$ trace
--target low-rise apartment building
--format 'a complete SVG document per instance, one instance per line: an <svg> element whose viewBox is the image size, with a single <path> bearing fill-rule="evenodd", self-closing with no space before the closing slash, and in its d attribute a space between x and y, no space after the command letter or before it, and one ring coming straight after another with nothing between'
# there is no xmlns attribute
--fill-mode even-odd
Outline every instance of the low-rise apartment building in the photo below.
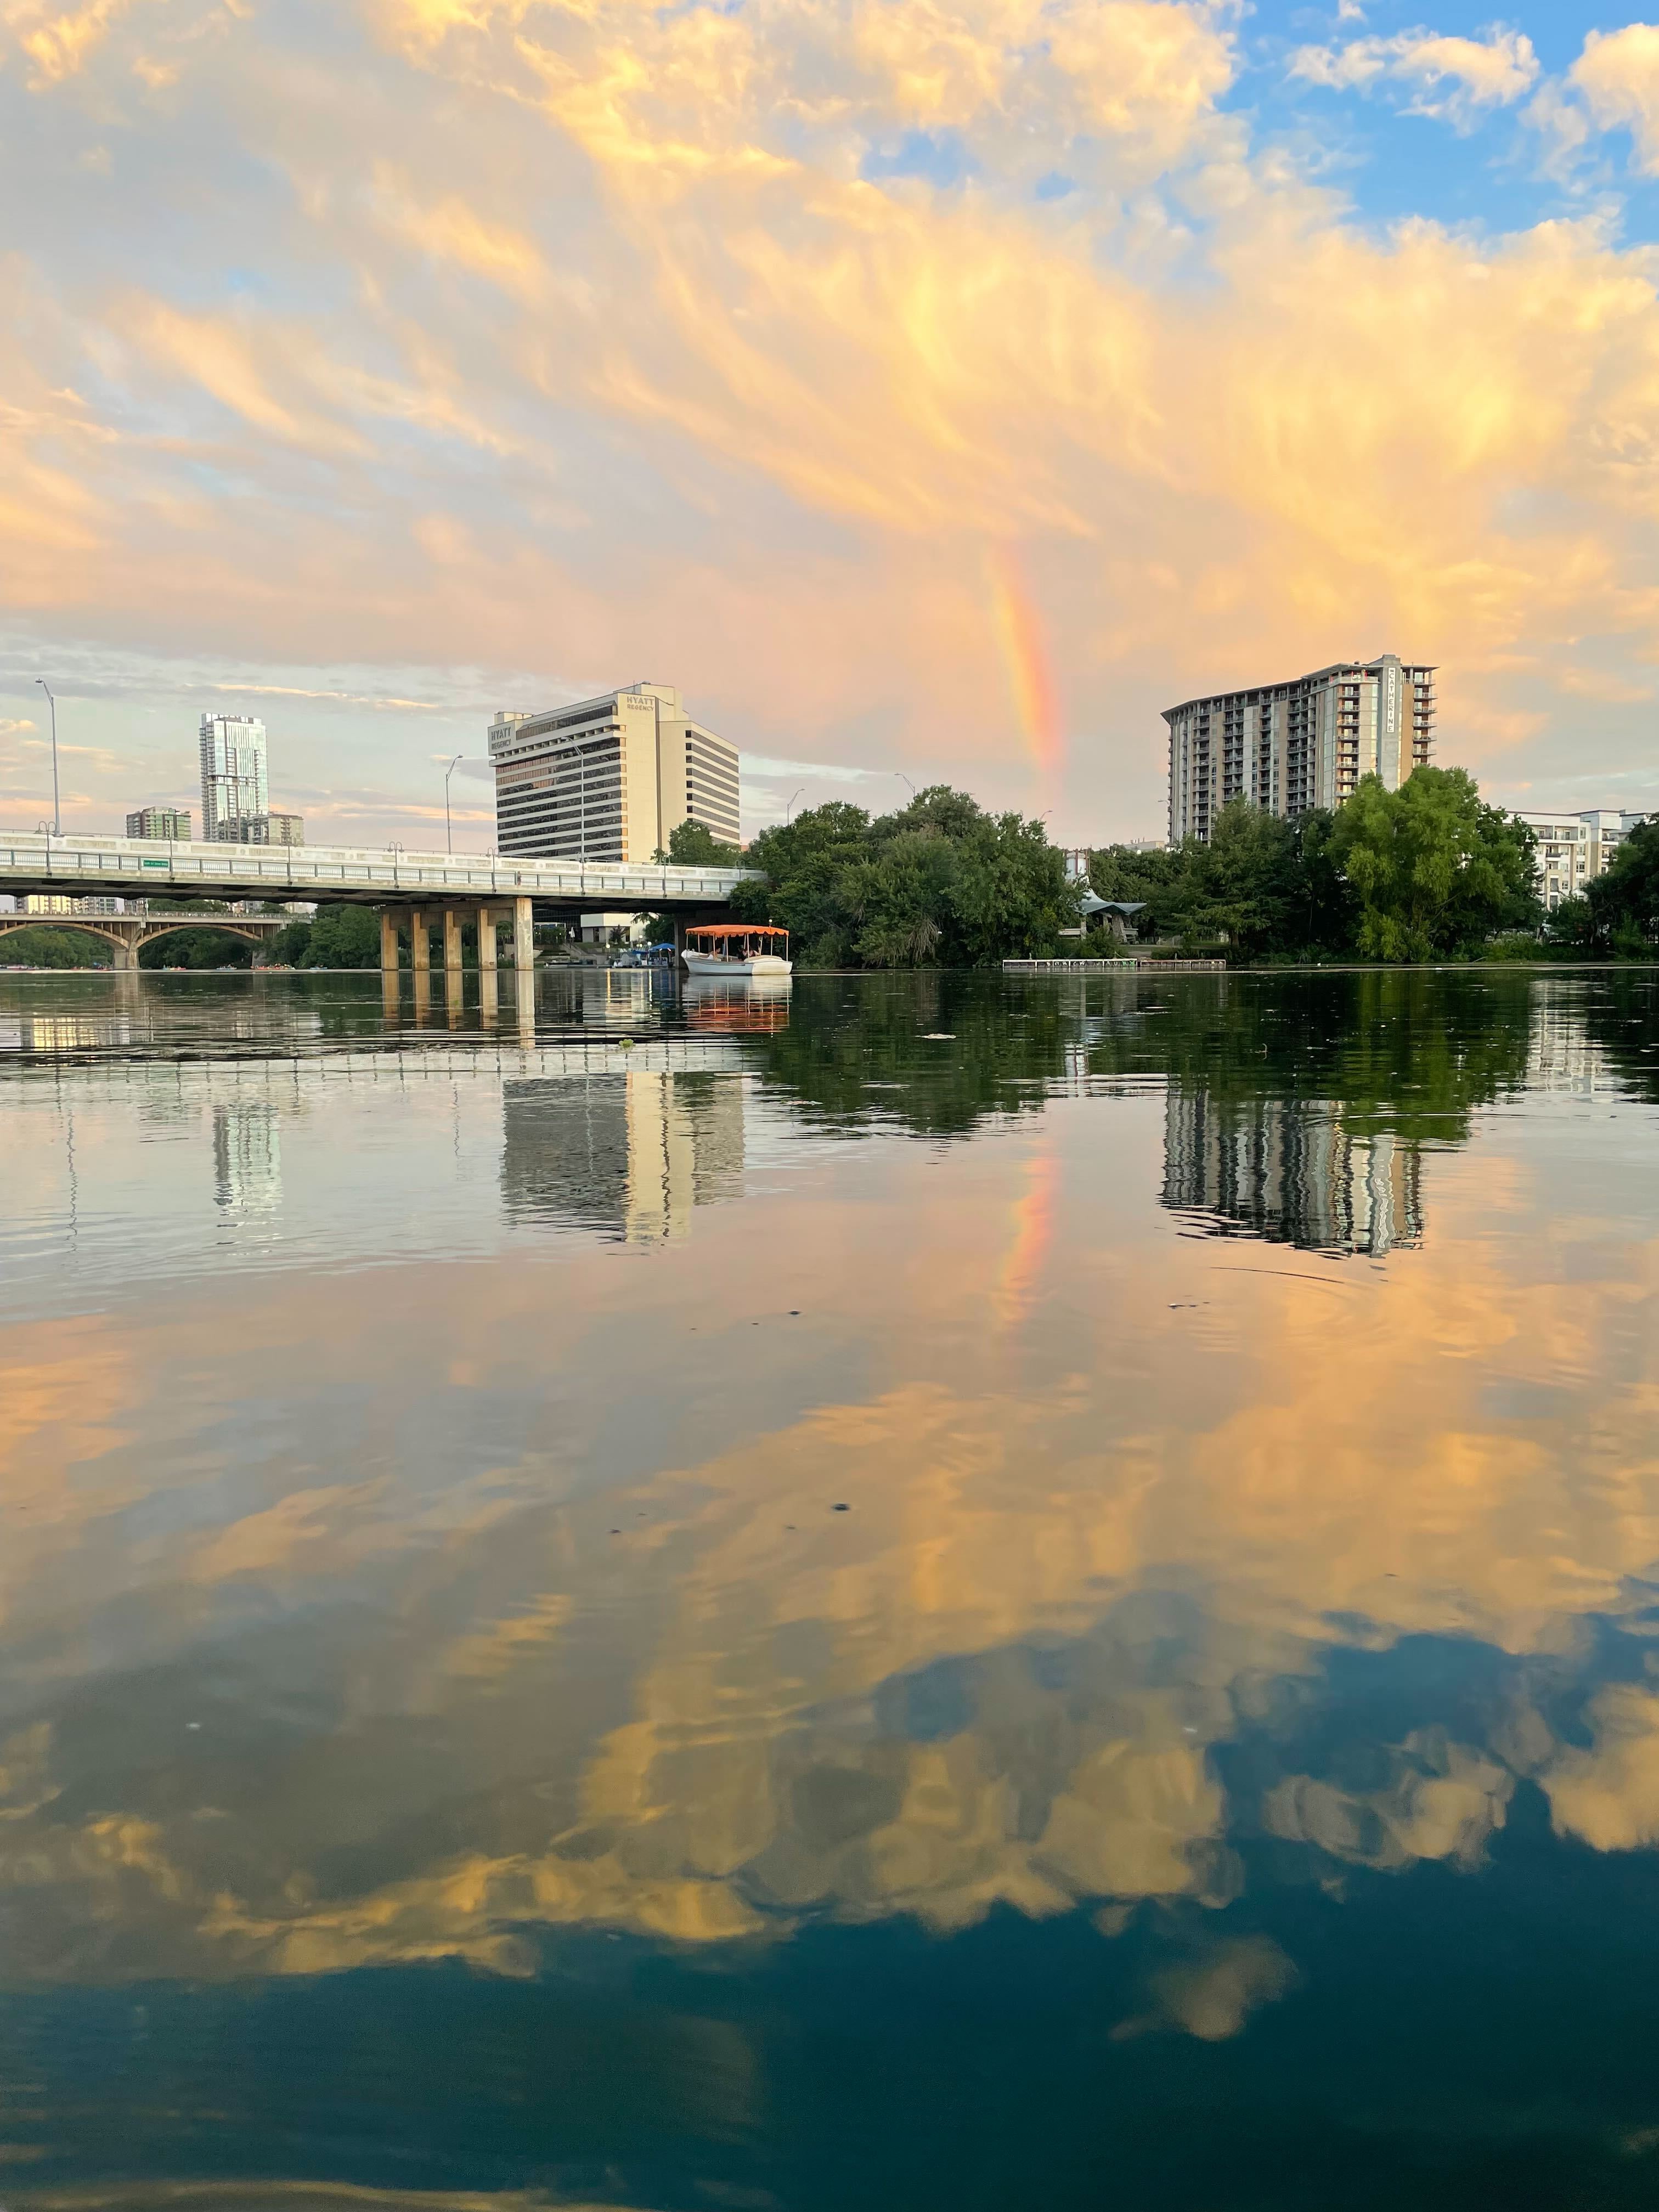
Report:
<svg viewBox="0 0 1659 2212"><path fill-rule="evenodd" d="M1589 884L1607 869L1622 842L1649 816L1609 808L1595 808L1576 812L1516 809L1516 817L1532 829L1536 843L1537 892L1547 910L1553 910L1568 898L1583 896Z"/></svg>

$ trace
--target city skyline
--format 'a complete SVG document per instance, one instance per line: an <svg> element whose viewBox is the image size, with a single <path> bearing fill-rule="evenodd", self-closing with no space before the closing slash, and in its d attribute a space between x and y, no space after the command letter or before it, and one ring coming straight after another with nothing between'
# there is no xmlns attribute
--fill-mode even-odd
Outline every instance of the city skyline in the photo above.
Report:
<svg viewBox="0 0 1659 2212"><path fill-rule="evenodd" d="M1438 757L1468 766L1498 802L1553 810L1655 802L1651 356L1659 39L1622 9L1585 22L1534 8L1500 28L1461 0L1422 20L1390 0L1322 11L1198 0L852 11L835 38L811 9L571 15L537 0L350 0L320 21L295 0L147 8L17 1L0 27L0 163L9 163L7 633L0 651L0 813L23 821L46 811L42 674L58 696L65 823L80 827L117 757L131 766L119 804L185 802L171 732L204 708L284 716L288 795L322 842L434 842L447 760L462 836L489 813L483 731L501 700L573 701L622 666L665 668L741 750L755 827L832 796L884 809L912 781L949 781L1051 821L1062 844L1158 830L1165 704L1390 646L1443 677Z"/></svg>

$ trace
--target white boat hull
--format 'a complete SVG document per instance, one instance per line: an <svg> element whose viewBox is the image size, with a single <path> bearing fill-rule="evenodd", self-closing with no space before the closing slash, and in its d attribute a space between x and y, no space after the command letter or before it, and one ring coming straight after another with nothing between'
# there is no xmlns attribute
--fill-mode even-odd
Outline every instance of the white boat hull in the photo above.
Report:
<svg viewBox="0 0 1659 2212"><path fill-rule="evenodd" d="M688 950L681 955L686 969L691 975L733 978L750 977L787 977L793 973L793 962L773 954L760 954L740 959L726 958Z"/></svg>

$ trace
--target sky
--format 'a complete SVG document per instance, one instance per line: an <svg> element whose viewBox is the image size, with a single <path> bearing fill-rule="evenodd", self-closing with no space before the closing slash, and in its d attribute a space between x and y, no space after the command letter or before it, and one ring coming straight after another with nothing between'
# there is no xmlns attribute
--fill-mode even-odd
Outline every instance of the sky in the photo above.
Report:
<svg viewBox="0 0 1659 2212"><path fill-rule="evenodd" d="M30 828L52 808L45 677L57 696L65 826L109 830L140 803L196 803L196 721L204 710L260 714L270 728L271 803L304 812L313 843L441 845L449 761L458 847L494 842L484 728L497 707L539 708L634 679L665 681L744 753L744 831L832 798L884 811L941 779L1047 820L1066 844L1162 835L1167 705L1385 650L1439 667L1438 754L1508 805L1659 805L1659 26L1556 4L1498 19L1474 7L1127 0L0 0L0 823Z"/></svg>

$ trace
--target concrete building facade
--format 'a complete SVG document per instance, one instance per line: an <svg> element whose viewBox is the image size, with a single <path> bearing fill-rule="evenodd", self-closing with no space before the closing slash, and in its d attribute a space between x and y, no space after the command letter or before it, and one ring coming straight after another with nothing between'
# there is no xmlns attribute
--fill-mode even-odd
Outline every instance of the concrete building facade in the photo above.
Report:
<svg viewBox="0 0 1659 2212"><path fill-rule="evenodd" d="M1516 809L1516 818L1528 825L1534 834L1538 896L1550 911L1568 899L1583 895L1589 882L1605 872L1626 837L1649 817L1645 815L1603 807L1574 813Z"/></svg>
<svg viewBox="0 0 1659 2212"><path fill-rule="evenodd" d="M1389 653L1368 663L1336 664L1292 681L1194 699L1164 713L1169 730L1169 838L1173 847L1190 835L1206 842L1216 817L1228 800L1239 796L1287 820L1316 807L1335 808L1352 793L1362 776L1376 773L1389 790L1396 788L1431 757L1434 714L1433 667L1408 664Z"/></svg>
<svg viewBox="0 0 1659 2212"><path fill-rule="evenodd" d="M204 842L246 842L243 825L269 813L265 726L253 716L204 714L201 718L199 736L202 805L202 836Z"/></svg>
<svg viewBox="0 0 1659 2212"><path fill-rule="evenodd" d="M130 838L189 843L191 840L191 815L188 810L149 806L130 812L126 817L125 835Z"/></svg>
<svg viewBox="0 0 1659 2212"><path fill-rule="evenodd" d="M251 817L243 824L243 834L239 842L252 844L302 848L306 842L304 817L294 812L270 811L262 815Z"/></svg>
<svg viewBox="0 0 1659 2212"><path fill-rule="evenodd" d="M489 746L495 774L499 852L501 855L647 863L685 819L700 821L720 841L736 845L739 836L738 750L687 714L673 686L640 683L543 714L501 711L489 727Z"/></svg>
<svg viewBox="0 0 1659 2212"><path fill-rule="evenodd" d="M92 896L73 896L44 894L27 895L16 909L33 915L113 915L124 912L124 902L118 898Z"/></svg>

